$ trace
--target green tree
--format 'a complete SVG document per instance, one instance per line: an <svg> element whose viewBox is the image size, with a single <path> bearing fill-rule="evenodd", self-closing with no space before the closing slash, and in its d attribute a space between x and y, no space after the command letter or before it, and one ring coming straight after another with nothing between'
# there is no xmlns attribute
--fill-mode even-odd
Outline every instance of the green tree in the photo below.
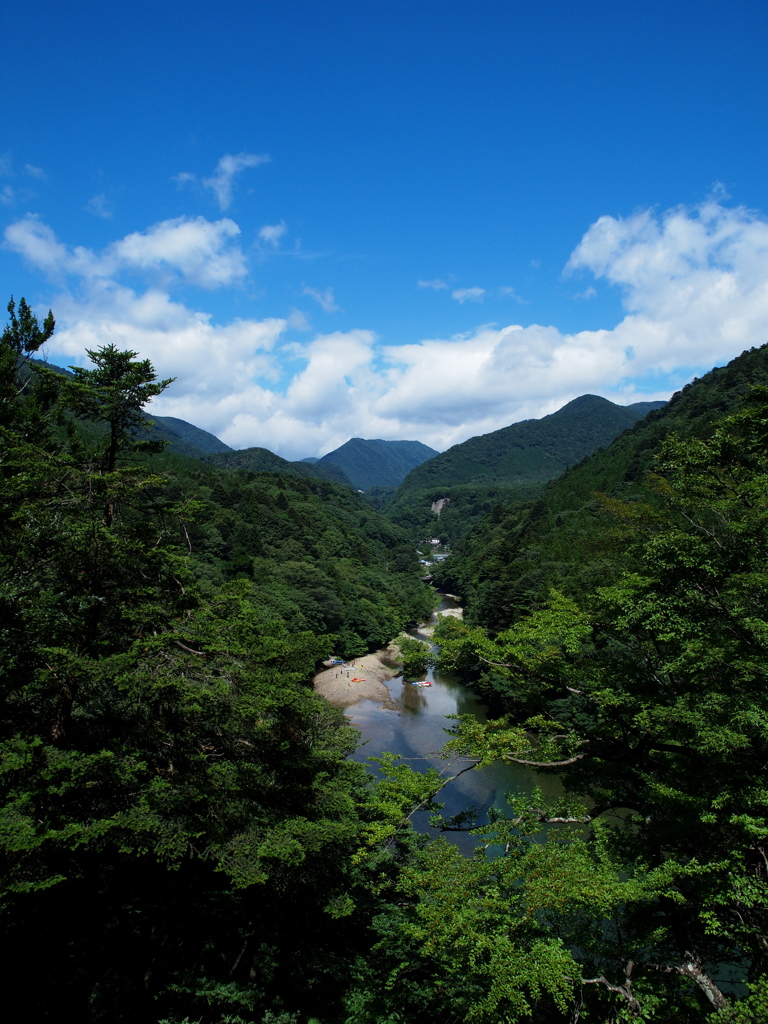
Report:
<svg viewBox="0 0 768 1024"><path fill-rule="evenodd" d="M428 643L416 639L406 634L400 634L396 640L402 663L404 675L409 678L413 678L424 675L433 659L431 651Z"/></svg>
<svg viewBox="0 0 768 1024"><path fill-rule="evenodd" d="M32 402L20 403L16 400L26 392L29 398L31 372L28 359L52 336L55 326L53 315L50 311L41 326L23 297L19 302L18 311L12 296L7 306L9 321L0 338L0 432L15 422L17 427L22 419L27 418L27 429L35 418L30 407Z"/></svg>
<svg viewBox="0 0 768 1024"><path fill-rule="evenodd" d="M728 1014L730 1001L719 979L727 963L742 981L758 982L768 970L768 793L764 771L768 750L768 690L765 685L768 638L768 391L761 389L744 410L723 420L707 439L669 438L660 449L653 505L604 501L629 546L634 567L581 603L554 593L546 606L491 639L481 630L451 624L440 639L444 658L456 666L478 661L506 679L515 717L480 726L465 720L449 747L484 764L498 756L560 774L568 790L586 800L586 807L540 808L540 822L560 821L561 832L541 849L550 849L550 879L561 878L577 843L595 869L547 921L578 953L581 980L621 1001L633 1013L679 1014L668 1019L698 1019L689 993L693 985L702 1007ZM627 893L626 886L664 870L666 891ZM591 833L568 840L568 827L579 833L589 823ZM603 819L614 822L609 830L596 824Z"/></svg>
<svg viewBox="0 0 768 1024"><path fill-rule="evenodd" d="M353 855L359 845L359 807L366 801L364 770L345 759L356 741L337 711L315 696L307 683L315 663L331 651L332 638L289 628L263 607L253 583L239 579L203 598L196 592L183 528L189 506L140 463L121 467L119 458L148 452L131 434L141 424L143 403L169 382L156 382L151 366L111 347L91 353L96 369L57 383L63 409L108 424L109 435L95 461L75 434L37 443L14 420L4 429L0 505L0 674L3 714L0 720L0 921L8 954L6 969L25 994L28 1015L41 1019L65 1007L82 1020L229 1019L260 1020L267 1011L300 1010L339 999L339 951L349 942Z"/></svg>
<svg viewBox="0 0 768 1024"><path fill-rule="evenodd" d="M111 344L96 350L85 350L96 368L72 367L73 378L62 378L60 385L64 404L80 418L107 425L108 434L99 459L99 468L106 473L114 471L120 454L162 452L165 442L137 440L136 433L149 427L143 407L171 384L175 377L159 381L149 360L136 360L136 351L119 351L115 345Z"/></svg>
<svg viewBox="0 0 768 1024"><path fill-rule="evenodd" d="M7 306L9 322L0 338L0 379L3 385L2 398L3 404L8 404L23 390L29 375L22 372L26 360L41 347L53 334L56 325L51 310L41 326L24 298L20 300L17 313L15 301L12 296Z"/></svg>
<svg viewBox="0 0 768 1024"><path fill-rule="evenodd" d="M51 310L41 325L24 298L20 300L17 314L15 300L11 296L7 308L9 315L9 323L5 328L0 342L4 349L14 352L20 357L26 357L39 350L44 343L52 337L55 327L55 321Z"/></svg>

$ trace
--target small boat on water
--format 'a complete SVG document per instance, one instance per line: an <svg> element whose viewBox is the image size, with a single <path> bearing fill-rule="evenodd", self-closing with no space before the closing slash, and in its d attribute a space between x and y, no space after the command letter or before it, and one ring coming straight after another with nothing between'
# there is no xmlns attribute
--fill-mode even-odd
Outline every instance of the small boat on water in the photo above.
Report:
<svg viewBox="0 0 768 1024"><path fill-rule="evenodd" d="M415 686L426 687L430 687L434 684L429 680L424 680L420 681L416 681L411 684Z"/></svg>

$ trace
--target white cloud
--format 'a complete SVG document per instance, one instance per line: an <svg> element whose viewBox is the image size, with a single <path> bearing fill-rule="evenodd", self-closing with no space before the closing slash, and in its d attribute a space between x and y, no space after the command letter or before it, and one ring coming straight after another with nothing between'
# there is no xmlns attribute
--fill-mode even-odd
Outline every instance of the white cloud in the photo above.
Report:
<svg viewBox="0 0 768 1024"><path fill-rule="evenodd" d="M178 416L211 430L234 447L262 445L290 459L325 452L354 436L420 440L438 449L518 420L549 414L577 395L592 392L623 403L666 396L687 379L768 339L768 220L753 212L711 200L697 207L601 218L586 231L568 263L568 273L584 273L620 290L625 311L620 323L597 330L565 332L549 324L486 325L464 334L401 345L383 345L369 329L322 334L298 344L288 332L310 327L301 313L261 320L239 319L218 326L210 315L174 300L170 292L177 282L233 286L249 270L238 244L239 228L233 221L183 218L158 224L114 242L101 252L65 245L36 217L25 217L7 228L4 244L61 284L61 294L42 305L53 307L59 326L50 346L52 359L62 352L64 362L81 359L83 350L111 342L152 359L160 375L179 378L154 407L158 413ZM328 310L338 308L332 291L303 290ZM150 281L144 292L136 289L133 277L140 270Z"/></svg>
<svg viewBox="0 0 768 1024"><path fill-rule="evenodd" d="M190 283L211 289L238 283L246 277L248 272L244 254L234 240L240 235L240 228L227 217L213 223L203 218L178 218L156 224L142 232L134 232L113 243L100 253L81 247L69 248L57 240L52 230L32 214L7 227L5 234L5 246L19 253L30 263L56 279L72 275L91 280L112 278L122 271L140 271L159 276L165 282L176 274Z"/></svg>
<svg viewBox="0 0 768 1024"><path fill-rule="evenodd" d="M0 191L0 202L4 205L13 205L17 199L13 188L9 185L4 185Z"/></svg>
<svg viewBox="0 0 768 1024"><path fill-rule="evenodd" d="M501 297L511 298L518 303L525 304L525 300L519 295L514 287L508 286L502 286L498 288L498 295Z"/></svg>
<svg viewBox="0 0 768 1024"><path fill-rule="evenodd" d="M328 313L340 311L340 307L336 302L334 295L333 288L328 287L322 292L304 285L302 293L314 299L320 305L324 312Z"/></svg>
<svg viewBox="0 0 768 1024"><path fill-rule="evenodd" d="M294 377L283 396L272 393L253 395L250 404L245 404L221 439L236 447L251 444L263 445L290 459L332 450L360 432L361 425L365 424L369 436L381 436L380 429L387 431L393 425L376 416L375 403L387 386L382 376L375 371L376 338L372 331L354 330L318 336L304 346L291 346L293 355L301 359L305 365Z"/></svg>
<svg viewBox="0 0 768 1024"><path fill-rule="evenodd" d="M646 364L669 371L677 367L700 367L768 339L768 220L742 207L729 208L712 199L694 208L678 207L658 216L648 210L626 218L601 217L586 233L568 261L567 272L586 270L620 288L627 317L611 332L616 343L631 345Z"/></svg>
<svg viewBox="0 0 768 1024"><path fill-rule="evenodd" d="M99 193L90 198L86 205L86 210L94 215L103 219L111 219L113 215L112 210L104 193Z"/></svg>
<svg viewBox="0 0 768 1024"><path fill-rule="evenodd" d="M39 167L26 163L24 169L28 176L32 177L39 180L45 180L47 177L45 170Z"/></svg>
<svg viewBox="0 0 768 1024"><path fill-rule="evenodd" d="M481 302L486 294L485 289L479 287L457 288L451 294L453 299L457 300L461 305L467 301L476 302Z"/></svg>
<svg viewBox="0 0 768 1024"><path fill-rule="evenodd" d="M85 262L77 253L90 252L86 250L70 250L57 240L51 228L44 224L35 215L28 215L21 220L13 223L6 228L4 235L4 247L18 253L30 264L56 279L70 273L79 273L83 275L86 271Z"/></svg>
<svg viewBox="0 0 768 1024"><path fill-rule="evenodd" d="M56 302L57 330L54 351L80 363L85 350L112 343L122 349L131 348L152 361L160 377L177 377L176 382L154 409L159 413L178 416L217 432L226 430L232 418L232 403L239 395L250 394L256 379L274 383L280 375L274 351L287 326L285 320L276 318L259 321L237 319L224 326L214 325L206 314L192 310L155 288L140 295L127 287L115 286L101 292L95 292L84 302L67 293L60 294ZM221 417L222 402L230 414Z"/></svg>
<svg viewBox="0 0 768 1024"><path fill-rule="evenodd" d="M258 237L263 241L276 247L278 246L281 238L286 234L287 230L286 223L282 220L279 224L273 225L265 225L258 231Z"/></svg>
<svg viewBox="0 0 768 1024"><path fill-rule="evenodd" d="M431 289L437 291L449 288L448 284L441 279L433 279L429 280L417 280L417 287L421 289Z"/></svg>
<svg viewBox="0 0 768 1024"><path fill-rule="evenodd" d="M768 339L768 223L764 217L742 208L728 208L713 200L694 208L679 208L658 216L649 211L624 219L603 217L587 231L569 261L568 272L587 271L621 288L626 316L612 329L565 333L552 326L530 325L479 328L475 333L386 349L391 365L388 390L377 403L377 413L436 448L523 418L549 413L580 394L594 392L625 402L668 396L669 386L661 374L678 374L678 383ZM658 388L640 394L632 379L659 378Z"/></svg>
<svg viewBox="0 0 768 1024"><path fill-rule="evenodd" d="M200 216L194 219L182 217L157 224L143 232L134 232L113 245L108 252L108 257L127 267L145 269L169 268L179 272L188 281L206 288L214 288L235 283L245 278L248 272L243 251L231 241L240 235L240 227L227 217L213 223Z"/></svg>
<svg viewBox="0 0 768 1024"><path fill-rule="evenodd" d="M234 180L237 175L245 169L259 166L271 160L268 154L257 154L241 153L236 155L226 154L220 159L212 176L203 179L202 184L213 191L221 210L227 210L231 204ZM183 176L179 174L177 181Z"/></svg>
<svg viewBox="0 0 768 1024"><path fill-rule="evenodd" d="M495 429L521 418L538 416L587 391L603 390L620 379L624 353L614 351L607 337L599 337L597 332L566 336L553 327L512 325L499 329L486 326L469 335L459 335L450 339L437 339L385 350L393 365L388 390L377 405L379 413L390 419L408 422L413 436L423 440L425 433L433 439L426 442L440 448L471 435Z"/></svg>

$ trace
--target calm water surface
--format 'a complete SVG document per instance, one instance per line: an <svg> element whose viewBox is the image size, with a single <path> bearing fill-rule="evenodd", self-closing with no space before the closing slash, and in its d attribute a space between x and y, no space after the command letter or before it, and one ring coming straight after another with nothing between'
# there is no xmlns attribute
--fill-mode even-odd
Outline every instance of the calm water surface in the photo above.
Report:
<svg viewBox="0 0 768 1024"><path fill-rule="evenodd" d="M445 716L470 714L482 722L487 721L486 705L454 675L431 670L426 677L434 683L431 687L416 687L398 676L387 682L392 698L400 707L399 711L384 709L368 699L348 708L345 712L351 724L361 732L362 742L353 758L359 762L388 751L400 755L405 763L421 772L433 767L450 777L466 765L456 761L452 766L438 754L448 739L447 731L453 722ZM487 768L467 772L444 789L438 799L445 804L443 815L453 815L471 806L479 810L479 823L487 822L487 809L494 806L507 811L506 793L529 793L537 785L549 796L560 791L559 782L555 777L537 775L527 767L497 763ZM478 840L463 833L447 832L446 837L468 854ZM423 833L438 834L429 824L427 812L418 812L413 819L414 828ZM444 598L438 612L456 605L450 598Z"/></svg>

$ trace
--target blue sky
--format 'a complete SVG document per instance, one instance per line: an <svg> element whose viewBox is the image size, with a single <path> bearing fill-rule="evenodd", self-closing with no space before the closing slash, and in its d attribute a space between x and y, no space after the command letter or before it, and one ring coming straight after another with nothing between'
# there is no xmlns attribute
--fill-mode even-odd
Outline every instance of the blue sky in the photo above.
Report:
<svg viewBox="0 0 768 1024"><path fill-rule="evenodd" d="M161 375L179 378L153 408L210 429L234 447L261 445L289 458L323 454L353 436L417 439L438 449L523 418L549 413L580 393L598 393L620 403L667 396L692 377L768 339L767 6L764 1L567 0L399 2L139 2L116 6L29 1L6 12L3 63L4 141L0 146L0 262L7 295L25 296L42 315L51 306L59 323L47 357L62 364L85 363L85 350L111 341L151 358Z"/></svg>

